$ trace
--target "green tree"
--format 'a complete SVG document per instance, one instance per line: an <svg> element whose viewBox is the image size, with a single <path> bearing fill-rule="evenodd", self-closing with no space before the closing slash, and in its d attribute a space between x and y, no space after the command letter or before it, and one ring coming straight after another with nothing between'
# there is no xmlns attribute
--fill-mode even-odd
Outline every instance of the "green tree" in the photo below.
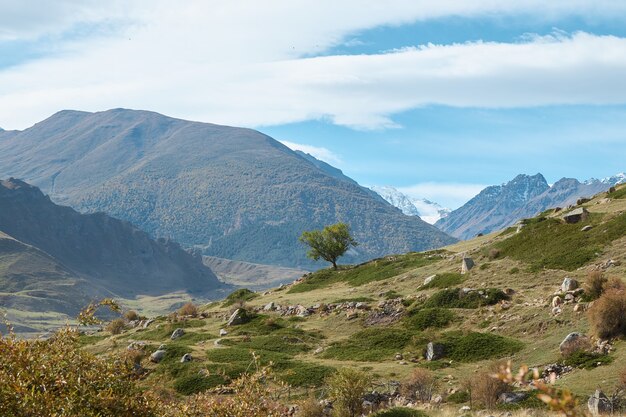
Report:
<svg viewBox="0 0 626 417"><path fill-rule="evenodd" d="M327 226L322 230L304 231L299 240L311 248L307 253L308 258L318 261L320 258L332 263L334 269L337 269L337 259L343 255L350 247L359 245L350 234L350 230L348 225L344 223L338 223L336 224Z"/></svg>

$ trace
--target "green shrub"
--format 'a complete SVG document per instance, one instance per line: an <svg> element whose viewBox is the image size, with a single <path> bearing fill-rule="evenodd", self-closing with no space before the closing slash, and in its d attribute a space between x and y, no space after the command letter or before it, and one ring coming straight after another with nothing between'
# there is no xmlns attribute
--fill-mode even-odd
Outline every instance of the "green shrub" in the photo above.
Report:
<svg viewBox="0 0 626 417"><path fill-rule="evenodd" d="M470 394L466 391L458 391L456 392L451 394L447 397L447 401L451 403L458 404L469 402L470 398Z"/></svg>
<svg viewBox="0 0 626 417"><path fill-rule="evenodd" d="M427 417L427 414L421 411L410 408L402 407L396 407L390 408L373 414L373 417Z"/></svg>
<svg viewBox="0 0 626 417"><path fill-rule="evenodd" d="M605 355L594 353L587 351L581 349L574 352L569 355L563 360L563 364L565 365L583 369L590 369L599 366L611 363L612 361L612 357Z"/></svg>
<svg viewBox="0 0 626 417"><path fill-rule="evenodd" d="M475 290L465 294L459 289L444 289L432 295L422 306L426 308L433 308L437 307L444 308L457 308L474 309L482 306L493 305L502 300L507 300L508 296L501 290L492 288L483 290L484 294L482 295Z"/></svg>
<svg viewBox="0 0 626 417"><path fill-rule="evenodd" d="M335 368L327 366L298 361L293 361L288 363L283 371L277 372L277 376L279 379L292 386L303 387L317 387L322 385L327 378L335 372Z"/></svg>
<svg viewBox="0 0 626 417"><path fill-rule="evenodd" d="M509 274L513 275L519 273L519 271L520 271L518 267L514 267L509 270Z"/></svg>
<svg viewBox="0 0 626 417"><path fill-rule="evenodd" d="M419 310L405 320L406 327L410 329L420 330L424 330L428 328L444 328L452 322L454 318L454 314L449 310L441 308L426 308Z"/></svg>
<svg viewBox="0 0 626 417"><path fill-rule="evenodd" d="M383 297L387 300L402 298L402 294L399 293L394 290L389 290L383 294Z"/></svg>
<svg viewBox="0 0 626 417"><path fill-rule="evenodd" d="M212 388L223 385L227 382L225 378L220 375L214 374L205 376L198 374L182 376L174 382L174 389L179 393L185 395L192 395L206 390Z"/></svg>
<svg viewBox="0 0 626 417"><path fill-rule="evenodd" d="M456 331L443 334L439 343L443 344L445 348L446 356L454 361L463 362L471 362L495 358L499 358L514 354L523 348L523 343L517 340L487 333L472 332L466 333Z"/></svg>
<svg viewBox="0 0 626 417"><path fill-rule="evenodd" d="M322 355L323 358L328 358L342 360L367 361L372 361L376 362L391 359L394 354L407 346L412 338L412 333L404 329L392 328L371 328L356 333L345 340L333 343Z"/></svg>
<svg viewBox="0 0 626 417"><path fill-rule="evenodd" d="M233 292L227 296L221 307L227 307L232 305L236 303L242 303L253 299L259 296L258 294L248 289L244 288L243 289L239 289Z"/></svg>
<svg viewBox="0 0 626 417"><path fill-rule="evenodd" d="M455 286L460 284L465 280L465 276L459 273L440 273L435 276L429 283L420 287L420 289L437 288L446 288Z"/></svg>

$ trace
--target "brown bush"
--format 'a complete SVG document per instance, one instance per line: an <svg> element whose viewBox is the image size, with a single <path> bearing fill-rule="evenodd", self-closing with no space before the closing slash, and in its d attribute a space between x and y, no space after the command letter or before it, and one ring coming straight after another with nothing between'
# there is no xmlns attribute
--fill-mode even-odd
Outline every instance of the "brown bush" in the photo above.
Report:
<svg viewBox="0 0 626 417"><path fill-rule="evenodd" d="M137 349L127 349L122 353L122 357L128 364L133 365L140 365L142 360L145 356L145 352L143 350Z"/></svg>
<svg viewBox="0 0 626 417"><path fill-rule="evenodd" d="M604 285L604 291L617 290L619 291L626 290L626 285L620 278L616 277L610 277L606 282Z"/></svg>
<svg viewBox="0 0 626 417"><path fill-rule="evenodd" d="M422 368L416 368L408 378L403 381L400 387L400 393L405 397L413 400L417 400L425 402L430 401L438 385L438 382L431 372Z"/></svg>
<svg viewBox="0 0 626 417"><path fill-rule="evenodd" d="M307 399L303 401L298 404L298 408L297 417L325 417L324 408L317 399L313 395Z"/></svg>
<svg viewBox="0 0 626 417"><path fill-rule="evenodd" d="M607 281L602 272L600 271L592 271L587 274L587 277L583 286L585 295L590 299L594 300L600 297L604 290L604 287Z"/></svg>
<svg viewBox="0 0 626 417"><path fill-rule="evenodd" d="M493 248L491 249L490 250L488 256L490 260L493 260L499 258L501 254L501 252L499 249Z"/></svg>
<svg viewBox="0 0 626 417"><path fill-rule="evenodd" d="M496 406L499 396L504 393L510 391L510 386L506 383L494 377L494 375L499 371L500 364L494 364L488 369L477 374L469 380L469 390L472 403L479 405L488 409L492 409Z"/></svg>
<svg viewBox="0 0 626 417"><path fill-rule="evenodd" d="M178 314L181 316L187 316L196 317L198 314L198 309L195 304L189 302L184 305L178 310Z"/></svg>
<svg viewBox="0 0 626 417"><path fill-rule="evenodd" d="M125 318L129 321L140 320L140 316L139 315L136 311L132 310L128 310L124 315Z"/></svg>
<svg viewBox="0 0 626 417"><path fill-rule="evenodd" d="M120 334L124 329L125 327L125 323L124 319L120 318L118 318L113 320L106 325L105 330L109 331L111 334L116 335Z"/></svg>
<svg viewBox="0 0 626 417"><path fill-rule="evenodd" d="M596 336L602 339L606 339L626 335L626 291L610 289L601 295L593 304L588 311L588 317L593 331Z"/></svg>

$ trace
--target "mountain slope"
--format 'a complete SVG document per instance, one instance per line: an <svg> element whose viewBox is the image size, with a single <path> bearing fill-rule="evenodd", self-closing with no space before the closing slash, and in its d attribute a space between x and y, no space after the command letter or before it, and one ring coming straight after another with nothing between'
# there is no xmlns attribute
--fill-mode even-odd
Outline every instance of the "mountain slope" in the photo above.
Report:
<svg viewBox="0 0 626 417"><path fill-rule="evenodd" d="M258 263L292 266L317 266L305 258L305 248L296 241L302 231L341 221L349 223L360 245L355 253L345 260L354 262L389 253L433 248L452 242L452 238L417 218L407 216L354 182L327 171L273 139L253 130L178 120L150 112L117 109L98 113L63 111L25 131L0 139L0 174L23 178L40 187L56 201L86 212L100 211L131 222L154 236L171 237L187 247L196 246L206 255Z"/></svg>
<svg viewBox="0 0 626 417"><path fill-rule="evenodd" d="M549 189L549 185L540 173L533 176L519 175L506 184L487 187L463 206L453 211L445 218L439 220L436 224L439 228L461 239L467 239L481 233L487 233L491 231L500 229L510 224L510 214L523 207L531 200Z"/></svg>
<svg viewBox="0 0 626 417"><path fill-rule="evenodd" d="M412 216L418 216L429 224L433 224L440 219L447 216L451 211L434 202L424 199L413 199L391 186L371 186L370 189L379 195L388 202L401 210L404 214Z"/></svg>
<svg viewBox="0 0 626 417"><path fill-rule="evenodd" d="M563 208L575 203L580 197L590 197L611 187L626 181L626 175L620 174L600 180L594 179L582 182L572 178L563 178L549 187L540 173L532 177L525 175L520 175L508 183L500 186L492 186L485 189L462 207L452 212L448 218L438 221L436 225L451 235L464 239L470 238L479 233L485 234L507 227L524 218L530 218L550 208L559 207Z"/></svg>

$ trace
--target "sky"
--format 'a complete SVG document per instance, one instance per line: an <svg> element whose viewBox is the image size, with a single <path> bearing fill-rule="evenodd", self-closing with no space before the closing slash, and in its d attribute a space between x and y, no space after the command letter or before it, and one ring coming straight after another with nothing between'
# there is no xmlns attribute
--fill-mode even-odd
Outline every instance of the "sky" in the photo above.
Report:
<svg viewBox="0 0 626 417"><path fill-rule="evenodd" d="M487 185L503 183L520 173L542 173L551 184L564 176L585 179L626 171L626 1L607 0L387 0L319 0L315 2L297 0L153 1L0 0L0 128L24 129L62 109L97 111L120 107L155 111L184 119L255 128L296 149L303 150L339 168L363 185L391 185L416 198L428 198L452 209L461 205Z"/></svg>

